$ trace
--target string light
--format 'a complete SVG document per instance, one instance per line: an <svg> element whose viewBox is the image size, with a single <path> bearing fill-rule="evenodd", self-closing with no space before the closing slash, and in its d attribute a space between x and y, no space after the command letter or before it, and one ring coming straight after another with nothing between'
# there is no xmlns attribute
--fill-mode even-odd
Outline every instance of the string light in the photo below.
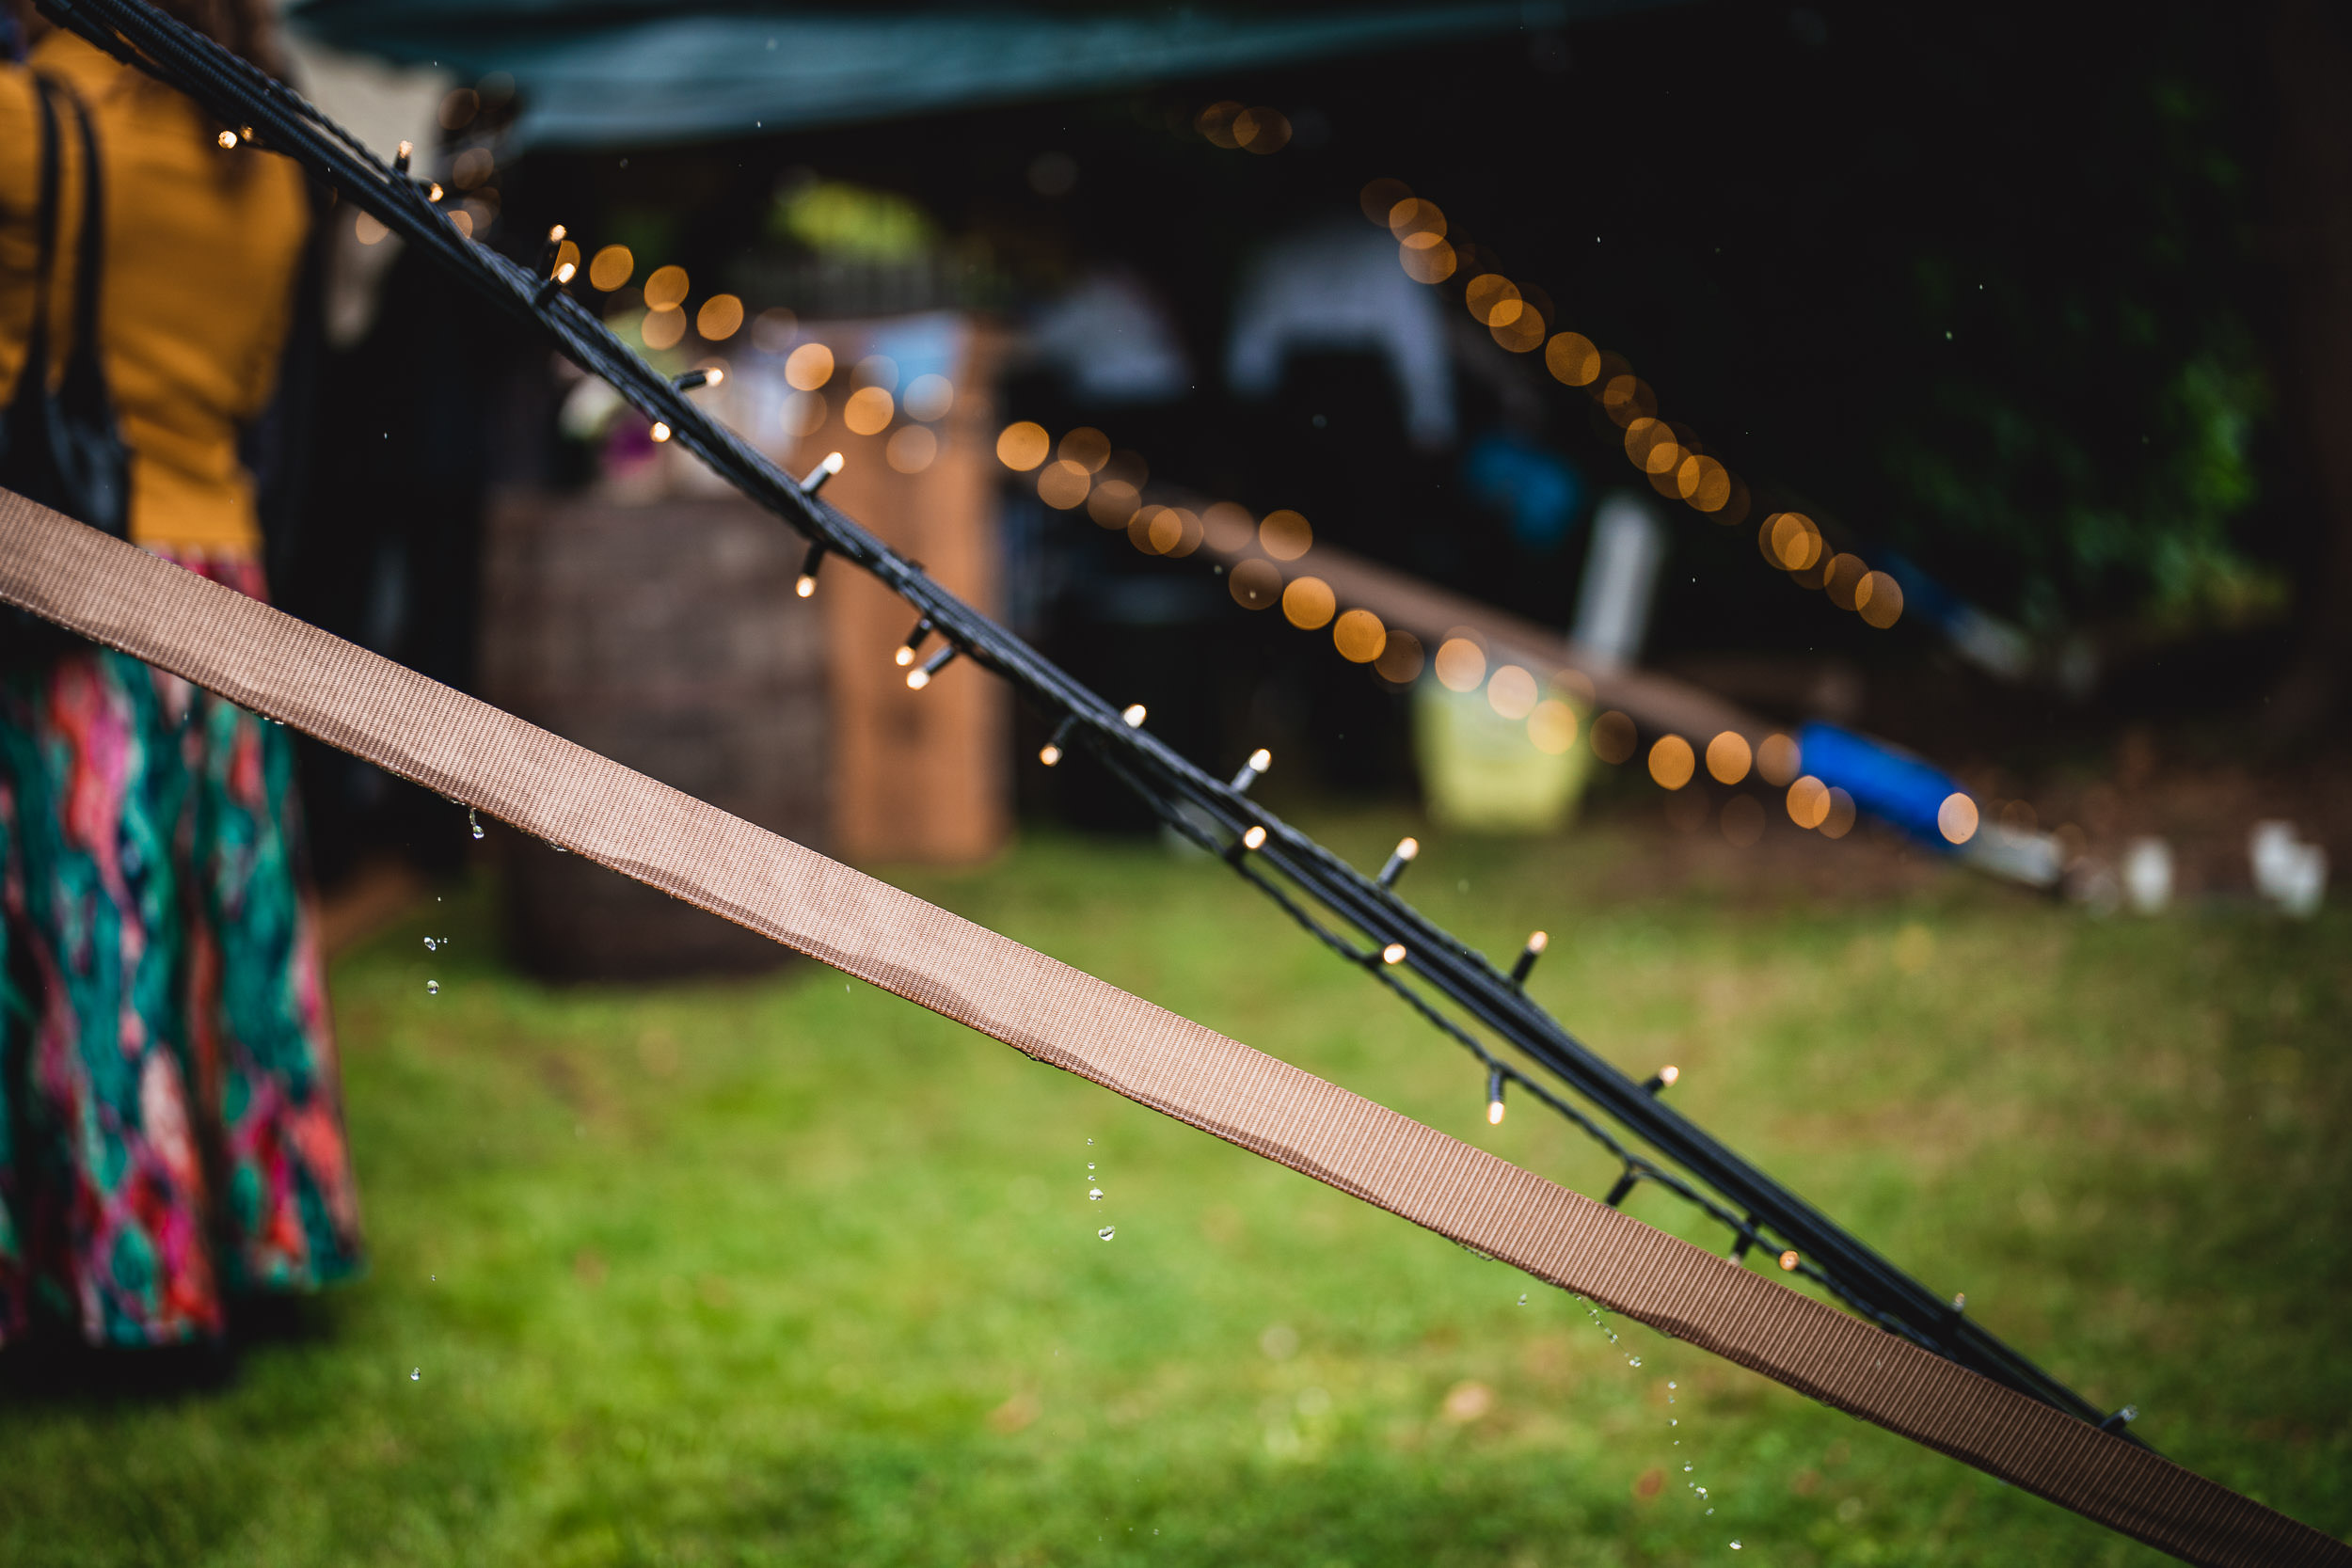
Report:
<svg viewBox="0 0 2352 1568"><path fill-rule="evenodd" d="M1241 841L1248 849L1254 851L1262 847L1267 838L1267 832L1263 825L1253 825L1243 833Z"/></svg>
<svg viewBox="0 0 2352 1568"><path fill-rule="evenodd" d="M813 596L818 585L818 574L828 552L826 546L821 542L813 542L805 555L794 590L796 596L804 599Z"/></svg>
<svg viewBox="0 0 2352 1568"><path fill-rule="evenodd" d="M1416 838L1407 835L1400 841L1391 854L1375 879L1378 885L1385 889L1393 887L1405 869L1419 854L1420 847Z"/></svg>
<svg viewBox="0 0 2352 1568"><path fill-rule="evenodd" d="M1975 1328L1952 1339L1941 1319L1923 1319L1909 1309L1917 1286L1816 1213L1788 1206L1772 1184L1751 1180L1728 1151L1678 1118L1656 1118L1620 1103L1609 1076L1576 1054L1558 1050L1558 1028L1529 1004L1513 1004L1493 993L1502 980L1440 931L1432 934L1438 945L1417 972L1443 995L1477 1015L1676 1160L1696 1153L1716 1173L1703 1179L1718 1193L1752 1193L1755 1201L1745 1220L1679 1177L1630 1155L1591 1117L1521 1074L1514 1079L1624 1159L1630 1175L1666 1186L1728 1226L1742 1245L1754 1242L1765 1218L1795 1234L1820 1235L1842 1256L1839 1274L1805 1271L1867 1316L2068 1410L2087 1406L2062 1386ZM148 67L222 118L261 100L259 86L208 70L212 48L177 22L115 0L83 0L63 13L65 24L86 34L107 28L140 51ZM722 438L698 409L681 415L712 467L750 495L903 590L921 580L918 567L885 553ZM996 627L945 598L956 617L933 667L968 646L1035 698L1072 714L1097 712L1080 686L1015 644L998 645ZM1162 748L1119 739L1120 770L1173 830L1198 837L1205 832L1177 800L1194 795L1230 813L1240 800L1170 760ZM359 188L385 172L299 103L269 99L270 111L284 116L289 152L317 176L343 188ZM550 321L542 311L541 324L644 409L677 396L658 373L591 320ZM451 245L447 226L426 224L421 212L392 201L386 223L490 298L516 299L516 279L474 246ZM1326 908L1354 911L1386 896L1320 851L1282 869ZM1386 970L1406 958L1402 941L1378 949L1375 972L1432 1022L1490 1062L1484 1048ZM1264 879L1253 864L1235 864L1326 942L1360 959L1368 957ZM1456 263L1440 238L1425 248L1449 271Z"/></svg>
<svg viewBox="0 0 2352 1568"><path fill-rule="evenodd" d="M1146 721L1147 710L1144 705L1138 703L1129 705L1121 714L1122 721L1131 728L1138 728Z"/></svg>
<svg viewBox="0 0 2352 1568"><path fill-rule="evenodd" d="M217 135L217 145L224 150L232 150L237 146L239 138L236 132L225 129Z"/></svg>
<svg viewBox="0 0 2352 1568"><path fill-rule="evenodd" d="M1487 1121L1490 1126L1500 1125L1504 1118L1506 1111L1504 1095L1506 1080L1500 1064L1489 1068L1487 1093Z"/></svg>
<svg viewBox="0 0 2352 1568"><path fill-rule="evenodd" d="M650 433L652 440L657 443L667 442L672 436L673 433L671 427L665 422L657 420L652 425Z"/></svg>
<svg viewBox="0 0 2352 1568"><path fill-rule="evenodd" d="M726 373L723 366L708 366L696 368L681 372L673 378L673 386L681 392L695 390L705 387L716 388L723 383Z"/></svg>
<svg viewBox="0 0 2352 1568"><path fill-rule="evenodd" d="M1797 1269L1801 1260L1799 1253L1794 1249L1788 1249L1781 1253L1778 1259L1779 1267L1785 1271L1793 1271Z"/></svg>
<svg viewBox="0 0 2352 1568"><path fill-rule="evenodd" d="M927 687L932 680L961 651L957 644L949 641L934 652L923 664L909 672L905 682L911 689L920 690Z"/></svg>
<svg viewBox="0 0 2352 1568"><path fill-rule="evenodd" d="M1076 722L1075 715L1063 719L1039 752L1040 763L1048 768L1056 768L1065 755L1068 739Z"/></svg>
<svg viewBox="0 0 2352 1568"><path fill-rule="evenodd" d="M1523 988L1537 961L1548 947L1549 937L1547 932L1539 929L1530 935L1510 974L1510 978L1514 986Z"/></svg>
<svg viewBox="0 0 2352 1568"><path fill-rule="evenodd" d="M902 669L912 664L921 644L929 638L935 627L930 616L922 616L916 623L894 656L895 663Z"/></svg>
<svg viewBox="0 0 2352 1568"><path fill-rule="evenodd" d="M1231 781L1229 787L1236 793L1245 792L1271 768L1271 752L1263 747L1253 752Z"/></svg>
<svg viewBox="0 0 2352 1568"><path fill-rule="evenodd" d="M800 488L804 495L814 497L831 478L842 470L845 461L842 453L836 451L828 454L800 482Z"/></svg>
<svg viewBox="0 0 2352 1568"><path fill-rule="evenodd" d="M397 145L393 166L395 174L405 177L408 174L413 151L413 144L406 140L402 140Z"/></svg>
<svg viewBox="0 0 2352 1568"><path fill-rule="evenodd" d="M1671 1064L1663 1067L1642 1085L1646 1093L1656 1096L1677 1082L1680 1075L1678 1067Z"/></svg>

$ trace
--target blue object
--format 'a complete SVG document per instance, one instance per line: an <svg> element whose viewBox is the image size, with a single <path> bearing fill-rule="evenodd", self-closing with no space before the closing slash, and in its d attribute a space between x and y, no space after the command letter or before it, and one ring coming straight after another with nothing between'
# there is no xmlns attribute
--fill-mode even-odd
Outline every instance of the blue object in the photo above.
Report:
<svg viewBox="0 0 2352 1568"><path fill-rule="evenodd" d="M1337 8L920 7L908 5L826 8L665 0L309 0L289 9L287 24L319 43L409 64L434 63L466 79L499 71L513 76L524 103L512 144L580 150L715 140L937 113L988 104L1111 92L1174 79L1225 80L1300 61L1442 44L1639 10L1675 0L1484 0L1480 3Z"/></svg>
<svg viewBox="0 0 2352 1568"><path fill-rule="evenodd" d="M1475 501L1504 514L1515 541L1533 553L1548 553L1559 547L1570 532L1583 502L1583 483L1576 469L1563 457L1515 434L1492 430L1480 436L1464 455L1462 473L1463 483Z"/></svg>
<svg viewBox="0 0 2352 1568"><path fill-rule="evenodd" d="M1955 848L1941 832L1939 815L1944 801L1954 793L1966 793L1956 780L1910 752L1837 726L1816 722L1804 726L1797 736L1804 771L1831 786L1845 790L1858 809L1889 823L1922 843L1947 853Z"/></svg>

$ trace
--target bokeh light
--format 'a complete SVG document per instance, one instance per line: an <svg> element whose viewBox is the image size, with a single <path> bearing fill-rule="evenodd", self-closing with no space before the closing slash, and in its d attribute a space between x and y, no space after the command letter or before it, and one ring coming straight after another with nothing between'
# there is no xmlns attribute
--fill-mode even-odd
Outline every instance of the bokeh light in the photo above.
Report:
<svg viewBox="0 0 2352 1568"><path fill-rule="evenodd" d="M1548 370L1558 380L1566 385L1580 387L1590 386L1598 376L1601 364L1599 352L1588 338L1577 332L1564 332L1553 336L1546 346L1545 360Z"/></svg>
<svg viewBox="0 0 2352 1568"><path fill-rule="evenodd" d="M1819 828L1826 818L1829 808L1829 789L1820 780L1809 774L1798 777L1788 787L1786 799L1787 811L1791 820L1802 829Z"/></svg>
<svg viewBox="0 0 2352 1568"><path fill-rule="evenodd" d="M998 459L1008 467L1017 471L1028 471L1044 462L1051 451L1050 437L1043 427L1032 421L1023 420L1008 425L1000 434L996 445Z"/></svg>
<svg viewBox="0 0 2352 1568"><path fill-rule="evenodd" d="M363 245L372 245L381 243L390 232L388 227L365 211L356 213L354 230L358 242Z"/></svg>
<svg viewBox="0 0 2352 1568"><path fill-rule="evenodd" d="M1709 741L1705 755L1706 766L1710 776L1720 783L1727 785L1739 784L1749 772L1752 763L1751 748L1745 737L1734 731L1723 731Z"/></svg>
<svg viewBox="0 0 2352 1568"><path fill-rule="evenodd" d="M1904 602L1901 587L1893 577L1883 571L1872 571L1857 586L1855 592L1856 606L1863 619L1875 628L1885 629L1894 626L1901 617Z"/></svg>
<svg viewBox="0 0 2352 1568"><path fill-rule="evenodd" d="M1372 663L1380 658L1385 649L1388 634L1384 624L1375 612L1360 608L1341 613L1333 624L1333 639L1336 649L1343 659L1359 664Z"/></svg>
<svg viewBox="0 0 2352 1568"><path fill-rule="evenodd" d="M1851 831L1857 819L1857 809L1851 796L1841 787L1833 786L1828 790L1828 809L1819 831L1831 839L1842 838Z"/></svg>
<svg viewBox="0 0 2352 1568"><path fill-rule="evenodd" d="M1419 233L1406 236L1400 245L1400 263L1408 276L1418 282L1429 285L1440 283L1452 276L1457 265L1456 253L1447 242L1432 234Z"/></svg>
<svg viewBox="0 0 2352 1568"><path fill-rule="evenodd" d="M1537 750L1550 755L1564 755L1574 745L1579 726L1576 711L1567 704L1554 697L1539 702L1528 718L1529 737Z"/></svg>
<svg viewBox="0 0 2352 1568"><path fill-rule="evenodd" d="M1091 487L1091 475L1084 466L1065 458L1047 465L1040 470L1037 484L1040 497L1048 506L1064 511L1074 509L1087 499Z"/></svg>
<svg viewBox="0 0 2352 1568"><path fill-rule="evenodd" d="M1819 530L1809 517L1794 511L1770 514L1759 526L1758 546L1767 560L1784 570L1797 573L1818 564L1825 548Z"/></svg>
<svg viewBox="0 0 2352 1568"><path fill-rule="evenodd" d="M904 426L894 434L885 447L885 459L894 470L906 474L914 474L928 468L937 456L939 444L936 435L927 426L917 424Z"/></svg>
<svg viewBox="0 0 2352 1568"><path fill-rule="evenodd" d="M941 420L950 411L954 398L954 388L947 377L934 372L928 372L914 378L906 388L902 405L909 418L926 422Z"/></svg>
<svg viewBox="0 0 2352 1568"><path fill-rule="evenodd" d="M1441 685L1454 691L1466 693L1477 689L1486 679L1486 658L1483 647L1470 637L1451 634L1441 641L1435 660L1435 673Z"/></svg>
<svg viewBox="0 0 2352 1568"><path fill-rule="evenodd" d="M1465 290L1465 304L1472 317L1484 325L1491 324L1498 308L1506 305L1517 306L1521 300L1520 291L1511 280L1498 274L1488 273L1472 278ZM1515 309L1510 313L1515 319L1518 312Z"/></svg>
<svg viewBox="0 0 2352 1568"><path fill-rule="evenodd" d="M1312 543L1312 530L1307 519L1295 511L1282 509L1268 514L1260 523L1258 531L1260 546L1266 555L1277 561L1295 561L1307 553Z"/></svg>
<svg viewBox="0 0 2352 1568"><path fill-rule="evenodd" d="M648 307L657 309L680 308L690 292L689 275L683 267L673 264L658 268L648 278L644 287L644 298Z"/></svg>
<svg viewBox="0 0 2352 1568"><path fill-rule="evenodd" d="M1078 465L1090 476L1104 468L1109 460L1112 449L1109 439L1100 430L1081 425L1068 433L1059 444L1056 454L1061 459Z"/></svg>
<svg viewBox="0 0 2352 1568"><path fill-rule="evenodd" d="M1421 198L1408 197L1395 203L1389 213L1387 222L1391 233L1402 242L1415 235L1427 234L1442 239L1447 231L1447 221L1442 212L1436 204Z"/></svg>
<svg viewBox="0 0 2352 1568"><path fill-rule="evenodd" d="M755 347L766 353L783 353L788 349L797 334L798 319L792 310L779 306L760 311L753 322L751 335Z"/></svg>
<svg viewBox="0 0 2352 1568"><path fill-rule="evenodd" d="M695 325L697 334L705 341L714 342L726 340L739 330L743 321L744 311L740 299L733 294L722 293L712 296L704 302L697 313Z"/></svg>
<svg viewBox="0 0 2352 1568"><path fill-rule="evenodd" d="M1943 800L1938 813L1938 829L1944 838L1954 845L1965 844L1976 835L1979 822L1979 810L1974 800L1963 793L1955 792Z"/></svg>
<svg viewBox="0 0 2352 1568"><path fill-rule="evenodd" d="M1530 717L1537 704L1539 689L1533 673L1518 665L1505 664L1497 668L1487 683L1486 693L1490 707L1503 719L1516 721Z"/></svg>
<svg viewBox="0 0 2352 1568"><path fill-rule="evenodd" d="M647 312L641 325L641 338L647 349L661 350L673 347L682 341L686 330L686 317L682 309L673 307L655 309Z"/></svg>
<svg viewBox="0 0 2352 1568"><path fill-rule="evenodd" d="M898 367L896 360L885 355L874 354L859 359L851 369L850 383L854 388L877 388L896 393L898 377Z"/></svg>
<svg viewBox="0 0 2352 1568"><path fill-rule="evenodd" d="M1786 786L1794 781L1801 768L1801 751L1796 741L1787 735L1776 733L1766 736L1756 749L1756 771L1767 783L1775 786Z"/></svg>
<svg viewBox="0 0 2352 1568"><path fill-rule="evenodd" d="M1391 629L1386 633L1385 645L1375 662L1375 671L1385 680L1399 686L1408 685L1419 678L1425 662L1425 653L1420 640L1406 631Z"/></svg>
<svg viewBox="0 0 2352 1568"><path fill-rule="evenodd" d="M1228 577L1229 591L1235 602L1249 610L1264 610L1277 602L1282 594L1283 583L1280 572L1270 562L1254 558L1238 562Z"/></svg>
<svg viewBox="0 0 2352 1568"><path fill-rule="evenodd" d="M1217 502L1206 508L1202 515L1205 537L1210 548L1221 554L1232 555L1245 549L1256 535L1256 521L1248 510L1233 502Z"/></svg>
<svg viewBox="0 0 2352 1568"><path fill-rule="evenodd" d="M1227 150L1235 150L1241 145L1234 132L1234 122L1245 110L1245 105L1236 101L1223 101L1210 104L1200 112L1194 121L1195 127L1203 137L1215 145Z"/></svg>
<svg viewBox="0 0 2352 1568"><path fill-rule="evenodd" d="M1720 819L1721 831L1727 841L1739 847L1751 847L1760 840L1768 819L1762 803L1753 796L1742 793L1725 801Z"/></svg>
<svg viewBox="0 0 2352 1568"><path fill-rule="evenodd" d="M1140 495L1135 485L1121 479L1109 479L1095 486L1086 501L1089 515L1097 525L1105 529L1125 529L1136 516L1140 507Z"/></svg>
<svg viewBox="0 0 2352 1568"><path fill-rule="evenodd" d="M1607 763L1619 766L1631 758L1637 747L1637 734L1632 720L1623 712L1613 709L1602 713L1591 723L1590 741L1595 754Z"/></svg>
<svg viewBox="0 0 2352 1568"><path fill-rule="evenodd" d="M1840 553L1834 556L1829 562L1823 586L1828 597L1840 609L1850 610L1857 609L1856 589L1868 574L1867 563L1851 553Z"/></svg>
<svg viewBox="0 0 2352 1568"><path fill-rule="evenodd" d="M800 391L813 391L827 385L834 371L834 356L826 344L809 341L795 348L787 359L785 372L787 384ZM1024 467L1035 467L1033 462Z"/></svg>
<svg viewBox="0 0 2352 1568"><path fill-rule="evenodd" d="M786 399L781 415L781 426L785 434L795 438L803 437L814 433L825 423L829 413L827 403L821 393L811 391L794 392Z"/></svg>
<svg viewBox="0 0 2352 1568"><path fill-rule="evenodd" d="M1682 461L1684 454L1665 422L1649 417L1633 419L1627 426L1624 446L1629 458L1646 473L1655 476L1672 472Z"/></svg>
<svg viewBox="0 0 2352 1568"><path fill-rule="evenodd" d="M1488 323L1490 335L1498 344L1509 352L1518 354L1529 353L1544 345L1548 325L1542 313L1534 305L1523 299L1499 306Z"/></svg>
<svg viewBox="0 0 2352 1568"><path fill-rule="evenodd" d="M1694 454L1686 457L1676 472L1677 492L1696 510L1711 514L1721 512L1731 499L1732 477L1720 462L1709 456Z"/></svg>
<svg viewBox="0 0 2352 1568"><path fill-rule="evenodd" d="M1681 736L1670 734L1660 737L1651 747L1648 757L1648 769L1654 781L1668 790L1678 790L1691 782L1694 772L1695 757L1692 747Z"/></svg>
<svg viewBox="0 0 2352 1568"><path fill-rule="evenodd" d="M1629 426L1638 420L1655 418L1658 406L1656 397L1647 384L1629 372L1613 376L1603 385L1600 395L1600 404L1607 417L1621 428Z"/></svg>
<svg viewBox="0 0 2352 1568"><path fill-rule="evenodd" d="M1384 177L1369 182L1359 193L1359 206L1367 220L1386 226L1393 207L1411 197L1410 188L1404 182L1391 178Z"/></svg>
<svg viewBox="0 0 2352 1568"><path fill-rule="evenodd" d="M1241 149L1261 155L1276 153L1289 143L1293 133L1290 120L1277 109L1259 106L1247 109L1233 119L1231 127L1232 136Z"/></svg>
<svg viewBox="0 0 2352 1568"><path fill-rule="evenodd" d="M865 436L878 434L891 423L894 412L894 401L891 392L879 386L868 386L853 391L843 408L844 424L854 434Z"/></svg>
<svg viewBox="0 0 2352 1568"><path fill-rule="evenodd" d="M1313 576L1304 576L1293 580L1282 592L1282 608L1285 618L1294 626L1303 630L1318 629L1331 621L1336 608L1336 596L1327 582Z"/></svg>

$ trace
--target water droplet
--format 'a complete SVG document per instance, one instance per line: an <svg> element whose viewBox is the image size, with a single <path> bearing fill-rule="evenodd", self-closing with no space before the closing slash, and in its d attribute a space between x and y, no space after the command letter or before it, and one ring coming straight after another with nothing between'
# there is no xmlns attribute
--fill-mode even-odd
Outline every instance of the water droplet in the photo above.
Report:
<svg viewBox="0 0 2352 1568"><path fill-rule="evenodd" d="M1692 1469L1692 1465L1687 1463L1683 1467L1684 1473L1690 1473Z"/></svg>
<svg viewBox="0 0 2352 1568"><path fill-rule="evenodd" d="M1115 1235L1115 1226L1106 1226L1098 1230L1098 1238L1106 1242L1112 1240Z"/></svg>
<svg viewBox="0 0 2352 1568"><path fill-rule="evenodd" d="M1528 1303L1528 1295L1523 1292L1518 1298L1518 1306L1525 1307Z"/></svg>
<svg viewBox="0 0 2352 1568"><path fill-rule="evenodd" d="M435 939L428 936L423 939L423 943L430 952L438 949Z"/></svg>
<svg viewBox="0 0 2352 1568"><path fill-rule="evenodd" d="M1086 1141L1090 1148L1094 1143L1094 1139L1089 1137Z"/></svg>
<svg viewBox="0 0 2352 1568"><path fill-rule="evenodd" d="M437 980L427 980L425 988L429 995L437 994L439 988Z"/></svg>
<svg viewBox="0 0 2352 1568"><path fill-rule="evenodd" d="M485 836L485 830L479 821L474 808L469 807L469 822L472 838L481 841Z"/></svg>
<svg viewBox="0 0 2352 1568"><path fill-rule="evenodd" d="M1730 1549L1737 1550L1742 1549L1741 1544L1739 1540L1735 1539L1730 1542Z"/></svg>
<svg viewBox="0 0 2352 1568"><path fill-rule="evenodd" d="M1100 1201L1105 1196L1100 1187L1090 1188L1089 1195L1089 1200Z"/></svg>
<svg viewBox="0 0 2352 1568"><path fill-rule="evenodd" d="M1629 1365L1633 1368L1637 1369L1642 1366L1642 1359L1638 1356L1629 1356Z"/></svg>
<svg viewBox="0 0 2352 1568"><path fill-rule="evenodd" d="M1679 1386L1677 1382L1670 1380L1667 1386L1670 1390L1675 1389Z"/></svg>
<svg viewBox="0 0 2352 1568"><path fill-rule="evenodd" d="M421 1381L421 1368L412 1369L411 1377L412 1381Z"/></svg>

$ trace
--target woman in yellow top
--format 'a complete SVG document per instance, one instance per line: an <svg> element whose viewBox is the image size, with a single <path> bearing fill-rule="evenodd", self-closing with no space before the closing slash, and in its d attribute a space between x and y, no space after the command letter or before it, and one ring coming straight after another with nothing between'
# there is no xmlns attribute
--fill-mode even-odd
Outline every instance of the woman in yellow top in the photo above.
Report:
<svg viewBox="0 0 2352 1568"><path fill-rule="evenodd" d="M0 670L0 942L8 990L0 1016L0 1343L61 1327L94 1344L161 1345L217 1338L235 1293L315 1288L359 1266L359 1229L314 923L296 879L291 749L285 731L112 651L31 640L18 632ZM95 141L101 266L94 339L128 463L126 531L135 543L254 596L264 595L253 480L238 457L238 436L271 396L310 218L301 174L286 161L232 140L191 102L9 1L22 60L0 64L0 384L13 427L39 373L58 384L73 349L75 261L90 213L84 123ZM266 66L265 0L165 0L164 8ZM53 151L55 227L43 365L33 358L45 148Z"/></svg>

